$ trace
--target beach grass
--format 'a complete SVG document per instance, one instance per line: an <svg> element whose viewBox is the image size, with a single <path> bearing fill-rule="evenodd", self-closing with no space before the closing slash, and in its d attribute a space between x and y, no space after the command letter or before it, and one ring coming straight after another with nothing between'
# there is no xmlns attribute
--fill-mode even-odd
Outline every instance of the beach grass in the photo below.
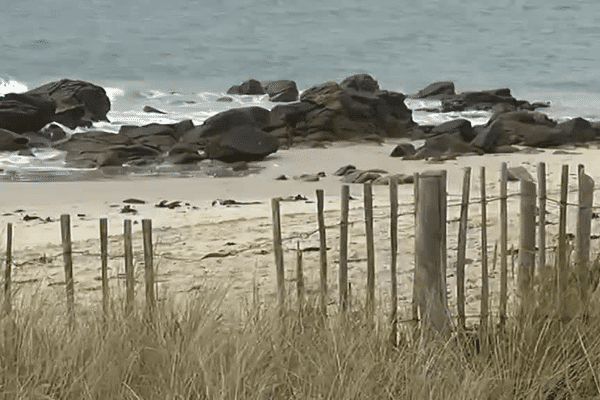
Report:
<svg viewBox="0 0 600 400"><path fill-rule="evenodd" d="M69 325L64 306L43 297L40 291L15 305L13 312L0 319L0 399L448 399L578 398L599 397L600 353L600 314L594 311L586 318L564 323L548 317L510 318L503 330L493 329L485 352L476 334L470 333L440 337L420 333L408 324L401 325L398 343L395 347L389 341L389 324L384 316L377 316L374 322L366 323L361 312L324 317L309 303L303 311L280 311L274 306L250 304L233 313L224 305L222 291L215 290L190 298L185 304L160 301L151 320L141 306L128 316L115 304L105 317L99 307L78 307L75 324Z"/></svg>

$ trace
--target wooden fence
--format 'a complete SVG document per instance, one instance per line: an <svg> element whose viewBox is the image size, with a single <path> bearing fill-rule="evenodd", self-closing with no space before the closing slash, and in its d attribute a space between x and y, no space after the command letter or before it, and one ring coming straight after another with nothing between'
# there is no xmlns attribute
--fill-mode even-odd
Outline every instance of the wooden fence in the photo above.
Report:
<svg viewBox="0 0 600 400"><path fill-rule="evenodd" d="M568 319L577 316L568 297L569 282L575 282L578 295L577 312L585 312L590 294L597 284L590 260L590 244L594 182L581 165L577 169L579 201L576 205L568 203L568 165L563 166L559 199L548 198L546 191L546 167L543 162L538 165L537 184L526 176L520 176L520 192L508 195L507 184L509 176L507 166L503 162L499 175L499 197L489 198L486 192L486 170L482 167L480 171L480 197L474 201L470 200L471 168L465 168L460 203L448 203L446 170L415 174L413 210L407 214L414 214L414 280L412 298L412 316L402 321L417 321L441 333L466 328L465 297L465 269L470 207L478 206L481 212L480 242L481 246L481 286L479 327L484 334L493 321L490 305L490 290L488 264L488 203L499 202L499 235L494 252L494 267L498 257L500 268L498 323L502 326L508 317L508 260L518 253L516 296L513 300L518 306L514 313L522 315L541 302L538 294L543 293L546 302L550 302L557 318ZM363 186L363 202L367 259L365 318L372 321L376 308L375 284L376 266L373 224L373 199L371 183ZM398 222L398 184L391 178L389 187L390 209L389 235L391 299L389 320L394 343L399 321L397 284ZM340 313L347 313L350 303L351 283L348 276L349 185L341 187L339 234L339 288L338 305ZM318 310L327 316L330 294L328 283L329 268L324 211L324 191L316 190L319 242L319 293ZM280 198L271 199L274 255L278 304L282 311L286 305L286 284L280 206ZM448 255L447 209L460 206L456 259L456 314L450 310L447 297ZM60 221L65 274L67 311L71 325L75 322L75 312L70 215L62 215ZM152 221L145 218L142 222L144 252L146 313L151 317L156 306L152 233ZM125 310L131 313L135 297L135 288L131 220L125 219L123 227L123 238L126 287ZM554 266L547 262L546 203L556 203L559 207L559 223ZM110 294L107 268L108 260L107 219L100 219L100 249L103 311L108 312ZM520 219L519 248L515 251L508 250L508 199L512 196L520 196ZM7 239L3 293L3 313L11 313L12 223L7 226ZM575 240L575 268L570 268L567 229L567 206L577 206L578 213ZM304 308L306 292L303 256L298 243L295 268L296 296L300 309Z"/></svg>

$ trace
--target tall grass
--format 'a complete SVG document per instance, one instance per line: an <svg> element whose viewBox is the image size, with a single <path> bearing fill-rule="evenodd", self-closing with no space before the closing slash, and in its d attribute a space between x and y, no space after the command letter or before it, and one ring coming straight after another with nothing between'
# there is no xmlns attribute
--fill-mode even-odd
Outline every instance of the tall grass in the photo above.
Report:
<svg viewBox="0 0 600 400"><path fill-rule="evenodd" d="M599 396L598 377L600 373L600 313L593 313L586 319L563 324L550 318L532 317L526 320L510 319L503 331L492 330L486 352L478 351L482 344L474 335L454 335L450 337L428 337L407 326L401 329L398 347L390 345L388 324L383 316L368 324L356 314L323 316L309 306L300 315L296 312L279 313L275 308L249 306L233 318L218 291L191 299L184 305L160 301L152 322L142 310L126 317L120 307L114 307L106 319L98 308L79 308L75 326L69 327L61 305L53 304L39 295L14 307L14 312L0 320L0 399L444 399L487 399L540 398L555 399Z"/></svg>

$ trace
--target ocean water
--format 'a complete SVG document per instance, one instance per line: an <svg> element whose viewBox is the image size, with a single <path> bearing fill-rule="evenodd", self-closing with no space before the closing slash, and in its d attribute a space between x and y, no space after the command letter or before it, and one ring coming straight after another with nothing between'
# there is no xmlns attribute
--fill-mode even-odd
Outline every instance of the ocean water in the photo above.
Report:
<svg viewBox="0 0 600 400"><path fill-rule="evenodd" d="M251 78L262 80L294 79L301 90L329 80L339 80L356 73L370 73L384 89L413 93L435 81L453 80L458 91L509 87L517 98L532 101L551 101L552 107L544 112L559 120L577 116L600 121L600 2L593 0L504 0L489 2L470 0L371 1L269 0L171 0L167 3L151 0L145 2L98 0L5 0L0 7L0 93L25 91L59 78L83 79L105 87L113 101L108 124L98 124L96 128L117 131L121 124L143 124L191 119L198 124L219 111L251 104L271 108L275 105L264 96L236 96L231 103L215 102L230 86ZM0 169L60 168L60 154L43 153L36 162L0 156ZM489 117L487 113L445 114L415 112L414 119L420 123L438 123L457 117L467 117L475 123L484 123ZM142 113L146 104L169 113L165 116ZM417 101L406 101L411 108L433 105Z"/></svg>

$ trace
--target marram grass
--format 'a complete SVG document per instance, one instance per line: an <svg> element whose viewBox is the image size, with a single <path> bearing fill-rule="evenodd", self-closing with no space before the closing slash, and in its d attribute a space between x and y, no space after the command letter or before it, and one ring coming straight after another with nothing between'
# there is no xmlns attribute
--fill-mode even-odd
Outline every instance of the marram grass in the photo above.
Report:
<svg viewBox="0 0 600 400"><path fill-rule="evenodd" d="M510 320L503 331L493 330L485 347L473 336L427 337L407 326L401 326L398 346L390 345L389 327L384 317L377 316L374 323L364 323L361 311L344 317L334 314L325 319L309 306L300 314L290 311L281 315L275 307L246 307L240 315L232 317L223 300L223 293L203 294L177 306L167 301L159 302L152 323L140 306L127 318L119 307L113 307L106 319L100 309L78 307L75 325L69 327L62 304L54 304L37 293L26 303L16 304L11 314L0 319L0 399L444 399L539 399L600 398L600 314L592 314L585 320L575 320L567 324L541 317L526 321Z"/></svg>

